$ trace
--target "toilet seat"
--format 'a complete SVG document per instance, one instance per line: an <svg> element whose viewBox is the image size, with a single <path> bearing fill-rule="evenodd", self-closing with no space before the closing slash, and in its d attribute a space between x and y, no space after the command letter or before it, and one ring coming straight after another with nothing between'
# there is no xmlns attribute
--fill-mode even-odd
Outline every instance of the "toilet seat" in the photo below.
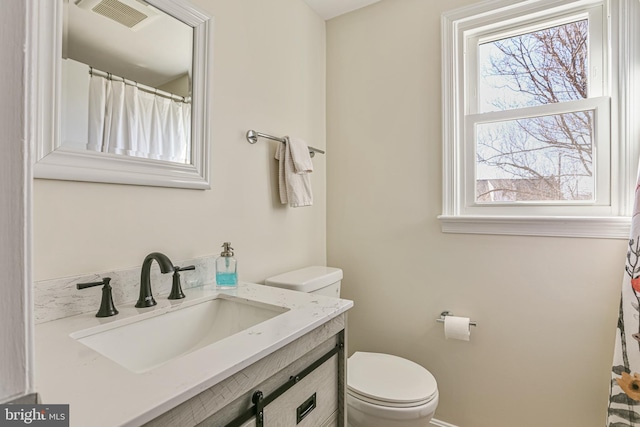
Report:
<svg viewBox="0 0 640 427"><path fill-rule="evenodd" d="M393 408L407 408L423 405L438 397L436 380L430 372L423 367L411 361L395 356L386 354L362 352L356 352L348 359L347 380L348 393L356 399L376 405Z"/></svg>

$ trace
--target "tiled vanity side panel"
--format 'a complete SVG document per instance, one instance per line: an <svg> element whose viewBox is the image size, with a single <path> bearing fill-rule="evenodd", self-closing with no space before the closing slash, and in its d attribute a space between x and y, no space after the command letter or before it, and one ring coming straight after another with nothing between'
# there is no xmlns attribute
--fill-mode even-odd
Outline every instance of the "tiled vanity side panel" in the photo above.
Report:
<svg viewBox="0 0 640 427"><path fill-rule="evenodd" d="M34 315L36 324L98 310L102 295L101 286L80 290L76 289L76 284L101 281L105 277L111 277L111 282L114 303L116 307L137 301L139 295L141 266L133 268L40 281L34 283ZM215 256L209 256L200 258L174 262L174 265L181 266L196 265L196 270L180 272L182 286L184 290L191 288L213 283L215 279ZM152 263L151 276L152 290L154 297L161 297L169 294L172 284L172 273L162 274L156 263Z"/></svg>
<svg viewBox="0 0 640 427"><path fill-rule="evenodd" d="M178 425L184 427L221 427L233 420L237 415L250 408L252 393L259 388L266 396L288 380L290 376L300 371L329 351L337 344L338 334L345 329L346 314L342 314L307 334L229 378L212 387L144 425L144 427L174 427ZM339 411L344 413L344 401L339 401ZM345 379L339 378L339 387ZM344 363L344 359L339 359L339 365ZM339 372L344 372L344 367L339 368Z"/></svg>

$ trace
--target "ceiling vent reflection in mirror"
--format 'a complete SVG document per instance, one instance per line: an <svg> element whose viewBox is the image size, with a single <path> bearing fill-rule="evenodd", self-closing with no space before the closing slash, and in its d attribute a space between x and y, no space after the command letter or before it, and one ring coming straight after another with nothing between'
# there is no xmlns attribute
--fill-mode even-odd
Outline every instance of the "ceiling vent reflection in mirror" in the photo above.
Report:
<svg viewBox="0 0 640 427"><path fill-rule="evenodd" d="M77 0L75 4L82 9L90 10L127 27L135 31L152 21L158 14L151 6L136 0Z"/></svg>

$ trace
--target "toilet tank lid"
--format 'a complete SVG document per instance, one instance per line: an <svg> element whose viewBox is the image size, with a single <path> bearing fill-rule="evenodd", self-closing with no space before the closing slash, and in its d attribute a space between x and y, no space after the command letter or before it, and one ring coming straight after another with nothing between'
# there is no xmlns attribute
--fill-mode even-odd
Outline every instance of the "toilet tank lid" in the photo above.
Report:
<svg viewBox="0 0 640 427"><path fill-rule="evenodd" d="M266 285L304 292L312 292L330 285L342 280L343 276L342 269L323 266L311 266L271 277L265 280Z"/></svg>
<svg viewBox="0 0 640 427"><path fill-rule="evenodd" d="M364 352L356 352L348 359L347 382L349 391L386 404L399 404L424 403L433 399L437 394L437 383L434 377L427 369L416 363L400 357L387 354Z"/></svg>

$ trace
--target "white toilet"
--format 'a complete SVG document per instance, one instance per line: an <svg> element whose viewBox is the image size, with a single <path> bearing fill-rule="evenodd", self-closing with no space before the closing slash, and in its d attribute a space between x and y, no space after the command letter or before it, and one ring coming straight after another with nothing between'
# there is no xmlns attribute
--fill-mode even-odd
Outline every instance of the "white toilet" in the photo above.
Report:
<svg viewBox="0 0 640 427"><path fill-rule="evenodd" d="M418 364L396 356L378 353L356 352L347 361L347 414L349 427L425 427L429 425L438 404L438 392L436 380L430 372ZM278 275L265 280L266 285L304 292L320 294L339 298L341 282L343 275L341 269L328 267L313 266Z"/></svg>

